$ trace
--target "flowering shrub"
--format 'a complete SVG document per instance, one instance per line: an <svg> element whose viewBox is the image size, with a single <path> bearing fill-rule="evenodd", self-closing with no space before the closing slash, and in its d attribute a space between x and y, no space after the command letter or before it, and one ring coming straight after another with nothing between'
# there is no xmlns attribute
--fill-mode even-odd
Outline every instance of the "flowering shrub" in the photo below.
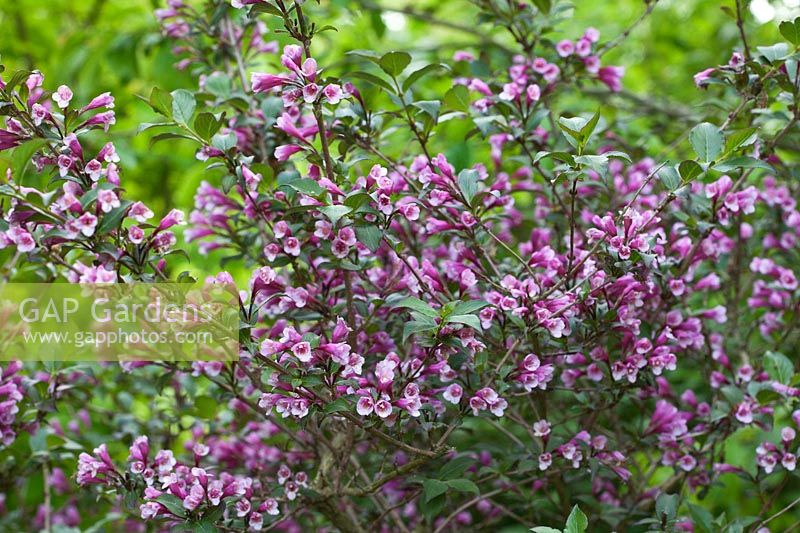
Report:
<svg viewBox="0 0 800 533"><path fill-rule="evenodd" d="M559 3L474 0L481 16L513 39L511 55L459 50L448 64L425 64L404 51L353 50L344 58L325 56L318 35L336 33L314 17L323 6L290 0L239 0L191 4L174 0L156 13L166 39L174 40L178 67L197 77L197 89L152 90L147 101L157 118L139 129L154 131L153 142L192 143L208 170L180 240L174 232L185 216L174 208L155 224L153 210L124 194L125 180L114 145L96 138L114 124L114 98L106 92L84 104L67 85L49 86L40 72L17 71L0 81L0 150L14 150L5 182L0 243L8 251L4 279L93 283L192 279L170 267L171 256L185 249L226 255L207 282L240 283L240 361L59 366L27 372L12 362L2 369L0 418L10 479L41 469L47 498L34 513L35 524L195 530L457 531L519 525L549 532L565 523L568 531L767 531L799 503L786 495L797 480L798 377L795 373L798 290L795 258L800 225L797 207L800 19L779 25L785 42L758 47L745 36L729 61L694 75L698 90L712 92L721 104L676 141L684 158L670 161L642 146L612 110L588 108L567 98L578 88L620 92L625 68L604 63L604 54L627 36L605 41L595 28L573 28ZM436 135L454 122L468 125L476 162L461 165L445 155ZM731 517L704 504L709 492L734 483L758 505ZM26 506L8 481L9 521L27 524ZM112 435L91 431L98 417L115 417ZM153 405L132 402L125 387L152 393ZM745 461L731 462L728 447L748 445ZM250 271L248 280L223 269L231 263ZM72 418L66 429L55 415L59 410ZM65 495L54 508L52 491Z"/></svg>

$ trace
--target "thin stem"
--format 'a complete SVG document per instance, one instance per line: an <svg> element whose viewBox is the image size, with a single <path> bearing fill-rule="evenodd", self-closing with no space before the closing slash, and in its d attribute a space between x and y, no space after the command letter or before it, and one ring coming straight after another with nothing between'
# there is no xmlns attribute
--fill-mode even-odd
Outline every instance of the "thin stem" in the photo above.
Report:
<svg viewBox="0 0 800 533"><path fill-rule="evenodd" d="M737 25L743 45L745 58L747 61L751 61L751 57L750 50L748 44L746 35L744 29L744 25L742 9L742 4L741 0L736 0L736 21Z"/></svg>

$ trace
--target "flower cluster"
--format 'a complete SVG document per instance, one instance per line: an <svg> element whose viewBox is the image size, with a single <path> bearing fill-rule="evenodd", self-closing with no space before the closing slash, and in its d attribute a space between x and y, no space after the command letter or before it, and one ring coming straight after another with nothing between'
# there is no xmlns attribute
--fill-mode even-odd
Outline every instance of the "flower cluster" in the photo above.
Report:
<svg viewBox="0 0 800 533"><path fill-rule="evenodd" d="M163 276L164 257L177 242L172 227L183 222L183 214L174 209L155 226L148 226L155 213L144 204L123 199L118 155L113 143L107 141L95 154L84 149L80 139L93 129L108 129L114 122L114 98L108 93L101 94L81 108L71 106L73 91L63 84L52 95L50 101L44 99L49 94L43 87L44 75L34 72L16 86L0 83L3 92L0 98L7 112L5 135L11 140L2 150L22 144L32 147L32 161L39 173L53 175L51 190L40 190L17 183L11 169L7 170L6 181L0 189L11 201L8 209L4 210L0 247L14 247L18 253L33 257L38 256L68 268L63 273L70 282L93 283L109 283L118 281L124 267L128 279L154 279L158 273ZM51 279L54 273L42 272L44 279ZM25 166L17 171L25 174Z"/></svg>
<svg viewBox="0 0 800 533"><path fill-rule="evenodd" d="M16 438L17 415L20 410L18 404L24 397L24 389L22 383L22 377L19 373L22 367L21 363L16 361L12 361L4 367L0 367L0 410L0 443L4 446L8 446L13 443Z"/></svg>
<svg viewBox="0 0 800 533"><path fill-rule="evenodd" d="M20 150L55 187L22 186L27 167L13 169L0 193L12 200L3 214L2 242L16 253L11 264L46 264L47 279L99 283L172 278L164 257L179 245L173 227L186 222L186 248L232 265L208 273L207 283L239 283L240 355L238 362L127 363L122 379L147 384L160 399L99 446L87 440L76 468L80 486L100 485L114 508L156 527L239 530L265 528L412 531L562 522L574 501L582 501L599 529L623 530L648 521L663 529L688 529L702 517L690 504L736 475L758 492L778 466L795 471L794 429L783 427L780 445L765 441L756 450L755 465L726 463L725 443L781 423L800 398L792 352L800 299L793 255L800 234L795 161L780 148L798 124L796 61L775 51L736 53L730 64L699 75L699 86L718 76L721 103L736 96L730 111L689 127L676 144L682 162L659 161L631 143L617 117L564 112L575 103L564 95L593 79L620 93L623 67L601 66L601 56L619 41L600 42L599 31L588 27L576 41L541 39L560 18L542 3L475 1L482 17L508 29L517 46L509 57L458 51L451 67L403 52L352 51L345 69L319 45L314 5L276 0L209 1L205 10L174 0L156 14L181 63L197 77L198 91L154 89L148 102L172 134L157 138L192 142L207 169L187 222L176 208L151 225L152 210L123 198L117 152L111 142L92 150L82 136L113 124L113 99L105 93L79 109L68 86L47 94L40 74L21 75L0 86L6 117L0 148ZM3 436L11 435L21 390L16 365L2 375ZM454 120L469 132L467 158L438 140ZM425 78L445 71L453 81L445 95L433 100ZM267 22L281 26L281 46L265 41ZM107 401L141 413L122 393ZM755 520L769 522L771 498ZM269 72L259 56L278 59ZM47 377L57 390L61 373Z"/></svg>

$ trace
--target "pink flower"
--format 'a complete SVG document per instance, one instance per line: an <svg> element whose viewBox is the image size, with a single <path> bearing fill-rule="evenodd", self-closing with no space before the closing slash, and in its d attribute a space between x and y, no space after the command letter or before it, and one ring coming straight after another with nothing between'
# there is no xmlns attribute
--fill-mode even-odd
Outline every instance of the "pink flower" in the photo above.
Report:
<svg viewBox="0 0 800 533"><path fill-rule="evenodd" d="M90 179L94 182L98 181L102 175L103 168L101 163L97 159L92 159L85 165L84 169L85 173L89 175Z"/></svg>
<svg viewBox="0 0 800 533"><path fill-rule="evenodd" d="M364 416L369 416L373 412L375 405L372 398L368 396L361 396L357 402L357 411L359 415Z"/></svg>
<svg viewBox="0 0 800 533"><path fill-rule="evenodd" d="M499 96L500 100L512 101L516 101L519 97L522 91L520 87L515 83L508 83L504 85L503 90Z"/></svg>
<svg viewBox="0 0 800 533"><path fill-rule="evenodd" d="M597 74L599 80L615 92L619 92L622 88L621 79L625 72L624 67L615 66L601 67Z"/></svg>
<svg viewBox="0 0 800 533"><path fill-rule="evenodd" d="M115 113L112 111L107 111L98 114L92 117L85 122L86 126L98 125L102 125L105 131L108 131L110 125L115 124L116 120Z"/></svg>
<svg viewBox="0 0 800 533"><path fill-rule="evenodd" d="M162 231L176 225L180 225L185 223L185 216L183 212L177 209L172 209L162 220L159 224L158 231Z"/></svg>
<svg viewBox="0 0 800 533"><path fill-rule="evenodd" d="M258 512L252 512L249 517L248 521L248 525L250 529L257 531L261 530L263 526L263 515Z"/></svg>
<svg viewBox="0 0 800 533"><path fill-rule="evenodd" d="M69 87L65 85L60 85L57 90L53 93L52 98L55 101L59 108L63 109L68 106L73 97L73 93Z"/></svg>
<svg viewBox="0 0 800 533"><path fill-rule="evenodd" d="M76 226L81 232L84 236L89 237L93 235L97 224L97 217L87 211L76 220Z"/></svg>
<svg viewBox="0 0 800 533"><path fill-rule="evenodd" d="M79 110L81 114L101 107L105 107L107 109L113 109L115 105L115 99L108 91L99 95L90 101L91 102Z"/></svg>
<svg viewBox="0 0 800 533"><path fill-rule="evenodd" d="M301 342L294 345L291 349L292 352L298 360L305 363L310 362L312 357L312 352L310 344L307 342Z"/></svg>
<svg viewBox="0 0 800 533"><path fill-rule="evenodd" d="M141 202L136 202L129 208L128 215L130 216L135 220L140 223L145 223L149 219L153 217L154 215L153 211L151 210Z"/></svg>
<svg viewBox="0 0 800 533"><path fill-rule="evenodd" d="M274 155L277 160L281 162L286 161L294 154L303 150L300 146L289 144L285 145L281 145L276 147L274 151Z"/></svg>
<svg viewBox="0 0 800 533"><path fill-rule="evenodd" d="M337 84L327 84L323 90L323 93L328 103L332 105L336 105L342 100L343 96L343 92L341 86Z"/></svg>
<svg viewBox="0 0 800 533"><path fill-rule="evenodd" d="M37 103L32 106L31 115L33 119L34 124L38 126L42 124L44 120L48 118L50 115L49 111L43 106Z"/></svg>
<svg viewBox="0 0 800 533"><path fill-rule="evenodd" d="M593 27L588 27L584 33L584 37L592 43L595 43L599 41L600 34L598 30Z"/></svg>
<svg viewBox="0 0 800 533"><path fill-rule="evenodd" d="M717 69L713 68L709 68L695 74L693 78L694 82L697 87L702 87L709 84L708 83L709 78L710 80L711 74Z"/></svg>
<svg viewBox="0 0 800 533"><path fill-rule="evenodd" d="M577 41L575 47L575 51L579 57L587 57L591 54L592 50L592 41L584 37Z"/></svg>
<svg viewBox="0 0 800 533"><path fill-rule="evenodd" d="M275 516L280 514L280 510L278 502L273 498L269 498L265 500L263 506L266 513L270 515Z"/></svg>
<svg viewBox="0 0 800 533"><path fill-rule="evenodd" d="M560 57L567 57L571 55L575 51L575 47L571 40L563 40L557 43L556 48L557 52Z"/></svg>
<svg viewBox="0 0 800 533"><path fill-rule="evenodd" d="M155 502L146 502L140 506L140 515L143 520L148 520L153 518L161 512L162 507L159 503Z"/></svg>
<svg viewBox="0 0 800 533"><path fill-rule="evenodd" d="M463 394L463 390L461 386L457 384L450 384L447 388L443 394L444 399L449 402L453 404L458 404L461 399Z"/></svg>
<svg viewBox="0 0 800 533"><path fill-rule="evenodd" d="M36 246L35 240L34 240L32 235L28 231L16 226L12 226L5 234L7 238L17 246L18 251L25 253L34 250Z"/></svg>
<svg viewBox="0 0 800 533"><path fill-rule="evenodd" d="M101 189L97 195L97 201L100 206L101 210L106 213L110 212L113 209L121 205L119 199L113 190L107 189Z"/></svg>
<svg viewBox="0 0 800 533"><path fill-rule="evenodd" d="M339 230L338 234L338 238L342 241L349 246L354 246L357 242L356 235L352 227L347 226Z"/></svg>
<svg viewBox="0 0 800 533"><path fill-rule="evenodd" d="M460 50L455 52L453 56L453 60L457 62L471 62L475 60L475 56L471 53L463 50Z"/></svg>
<svg viewBox="0 0 800 533"><path fill-rule="evenodd" d="M332 241L331 246L331 251L336 258L342 259L348 256L351 247L345 242L338 237Z"/></svg>
<svg viewBox="0 0 800 533"><path fill-rule="evenodd" d="M539 420L533 424L534 435L538 437L543 437L549 435L551 430L550 423L546 420Z"/></svg>
<svg viewBox="0 0 800 533"><path fill-rule="evenodd" d="M526 99L528 104L539 101L541 94L540 87L536 84L532 84L527 87L526 92Z"/></svg>
<svg viewBox="0 0 800 533"><path fill-rule="evenodd" d="M386 418L390 416L392 412L392 405L388 401L381 399L375 403L374 409L376 414L381 418Z"/></svg>
<svg viewBox="0 0 800 533"><path fill-rule="evenodd" d="M320 93L320 87L314 83L310 83L303 87L303 97L306 103L314 103L317 99Z"/></svg>
<svg viewBox="0 0 800 533"><path fill-rule="evenodd" d="M261 73L253 73L251 76L251 88L254 93L258 93L267 92L277 87L281 87L289 80L284 76Z"/></svg>
<svg viewBox="0 0 800 533"><path fill-rule="evenodd" d="M691 471L696 467L697 463L696 459L692 456L687 454L683 456L679 459L678 463L681 469L687 472Z"/></svg>
<svg viewBox="0 0 800 533"><path fill-rule="evenodd" d="M294 237L288 237L284 242L283 249L286 254L297 257L300 255L301 251L300 243L298 239Z"/></svg>

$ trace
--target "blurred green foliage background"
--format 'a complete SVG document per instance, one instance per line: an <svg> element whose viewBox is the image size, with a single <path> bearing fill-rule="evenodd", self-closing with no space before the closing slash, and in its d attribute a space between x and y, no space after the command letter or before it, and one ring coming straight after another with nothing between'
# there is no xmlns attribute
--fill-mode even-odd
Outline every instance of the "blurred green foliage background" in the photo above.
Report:
<svg viewBox="0 0 800 533"><path fill-rule="evenodd" d="M194 158L194 147L177 141L150 146L151 131L136 135L140 123L158 121L151 109L137 96L148 95L154 85L167 90L197 87L191 73L175 69L174 42L161 34L153 10L165 7L166 0L14 0L0 3L0 56L8 69L36 68L45 74L45 86L54 88L65 82L73 88L77 101L87 101L100 92L111 91L116 99L117 122L109 134L122 158L123 184L130 198L142 199L160 215L174 207L191 210L195 190L203 179L218 184L222 176L205 170L205 165ZM727 61L739 38L732 16L733 0L660 0L651 15L633 29L628 38L604 57L604 64L625 65L624 95L619 103L639 118L626 120L624 136L652 154L662 150L692 123L672 119L689 116L696 107L715 104L694 87L690 77L697 71ZM513 43L504 30L477 23L477 9L466 0L323 0L309 9L317 22L337 27L339 31L320 33L314 52L327 69L343 72L349 67L345 52L352 49L412 50L417 60L450 62L454 51L462 48L481 53L494 48L481 45L487 38L511 48ZM603 42L619 36L640 17L648 5L640 0L617 0L610 2L579 0L552 38L577 38L588 25L599 28ZM436 140L436 147L461 167L481 159L465 141L463 127L452 126ZM594 111L610 95L594 86L566 100L572 114ZM746 29L752 42L772 44L778 37L777 23L759 23L750 15ZM192 249L188 264L175 266L199 275L217 272L221 256L202 257ZM799 0L773 0L773 17L787 18ZM654 138L651 119L658 115L664 122L665 135ZM253 68L268 70L274 56ZM449 88L450 80L442 79L439 96Z"/></svg>
<svg viewBox="0 0 800 533"><path fill-rule="evenodd" d="M85 101L102 92L111 91L116 98L117 123L109 134L122 158L123 182L129 197L144 200L160 215L173 207L192 210L194 191L203 179L217 184L222 177L194 158L194 146L179 142L149 144L152 133L136 134L139 123L157 121L151 109L136 96L148 94L154 85L167 90L196 87L192 74L174 69L173 42L161 35L153 10L164 6L160 0L7 0L0 2L0 54L7 69L36 68L45 73L45 85L51 89L65 82L74 89L77 101ZM635 27L627 39L604 58L604 64L625 65L624 94L613 96L635 119L625 121L625 138L648 154L668 154L676 137L693 123L691 117L705 106L715 105L714 95L695 89L691 76L698 71L727 61L740 39L730 14L734 0L661 0L647 19ZM501 30L476 23L476 9L466 0L321 0L321 5L307 8L314 18L337 27L339 31L322 33L314 50L322 66L341 71L347 68L344 52L351 49L412 50L418 59L449 62L457 48L480 52L486 37L511 47L511 39ZM619 36L646 10L646 4L640 0L576 0L571 16L559 28L563 38L577 38L588 25L599 28L603 41ZM751 42L768 45L778 40L777 21L799 14L799 0L756 0L749 6L746 31ZM726 475L727 491L711 491L709 505L719 511L737 509L736 515L757 514L759 501L740 501L736 477ZM466 165L479 159L464 139L464 130L454 125L435 141L436 147ZM573 113L593 111L611 95L592 86L562 102ZM757 435L743 431L727 450L733 464L751 463ZM200 275L219 271L219 256L202 257L190 246L190 259L184 267ZM268 70L273 56L254 68ZM442 78L442 95L451 82Z"/></svg>

